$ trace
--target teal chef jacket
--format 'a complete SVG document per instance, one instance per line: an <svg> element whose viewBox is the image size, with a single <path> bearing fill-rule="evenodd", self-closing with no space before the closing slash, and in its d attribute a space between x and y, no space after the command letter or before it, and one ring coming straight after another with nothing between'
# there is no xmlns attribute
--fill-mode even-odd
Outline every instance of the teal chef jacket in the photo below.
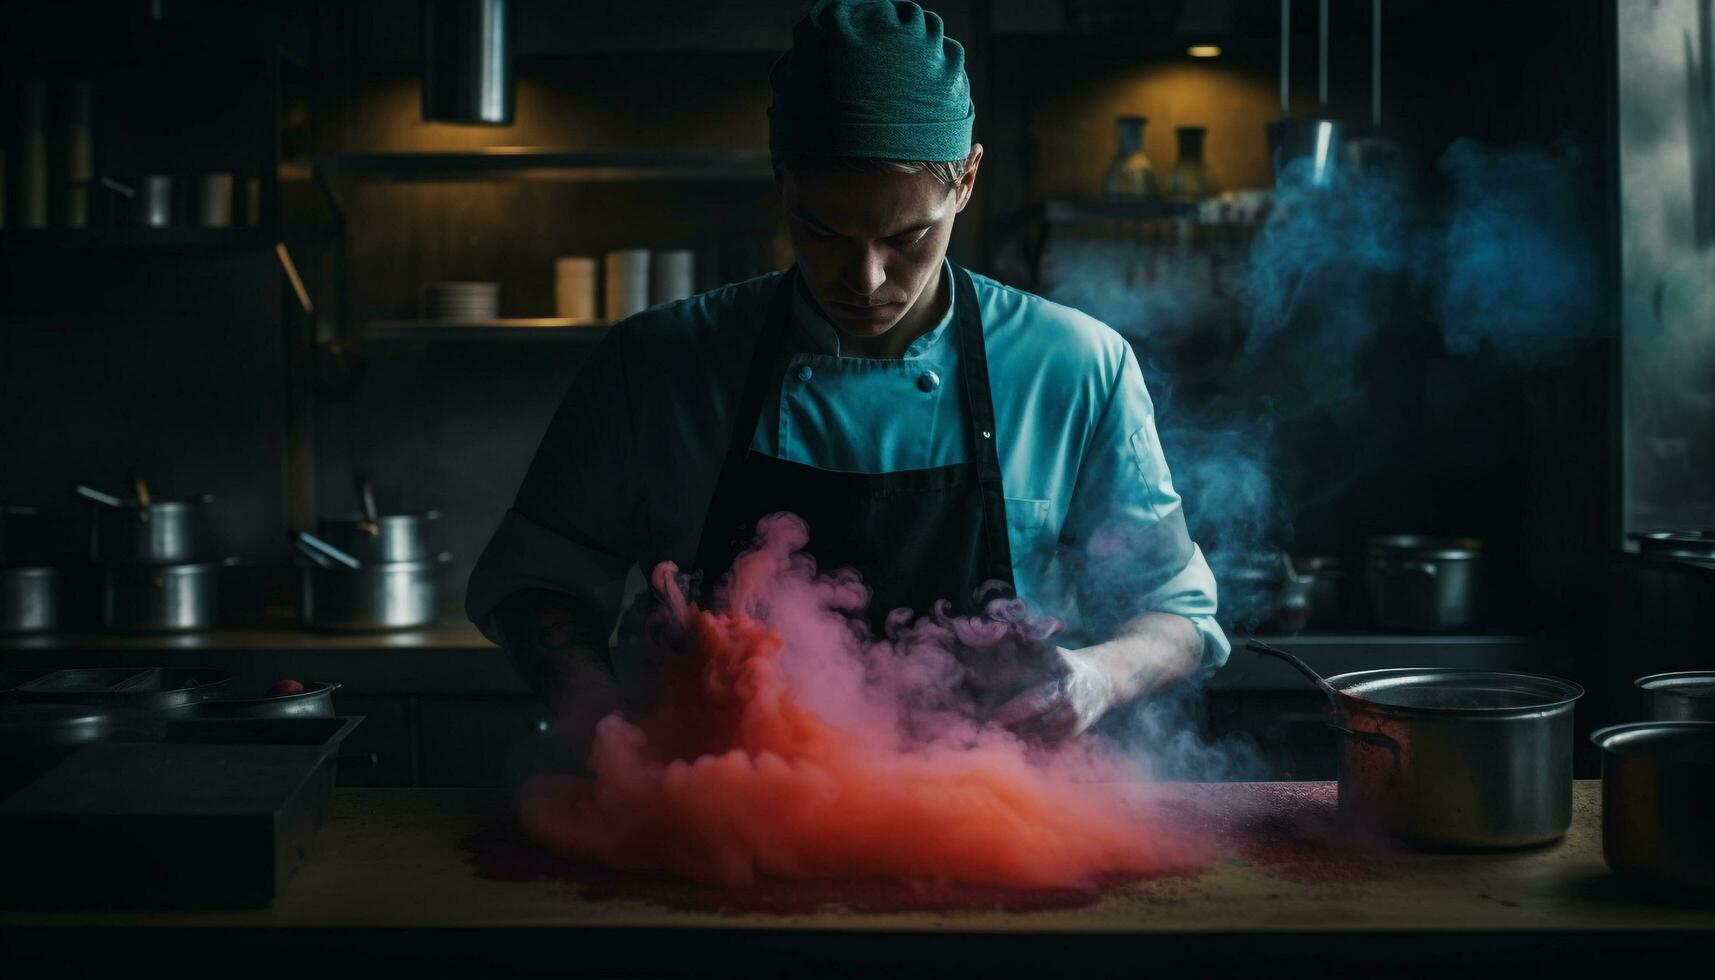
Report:
<svg viewBox="0 0 1715 980"><path fill-rule="evenodd" d="M725 452L732 420L778 272L644 311L615 326L585 363L552 420L518 495L472 573L466 600L468 615L489 637L500 640L495 608L513 592L539 588L564 593L581 612L609 629L617 617L628 573L669 558L689 570ZM1132 615L1150 610L1181 614L1201 631L1206 671L1225 663L1230 645L1214 619L1217 586L1201 551L1190 540L1155 427L1152 403L1130 345L1107 325L1076 311L972 273L987 350L1015 587L1021 598L1067 623L1061 646L1099 643ZM970 458L952 309L898 359L845 356L837 332L802 290L795 298L793 332L780 388L771 394L752 439L753 450L828 470L872 473L945 466ZM944 288L952 296L951 269L943 268Z"/></svg>

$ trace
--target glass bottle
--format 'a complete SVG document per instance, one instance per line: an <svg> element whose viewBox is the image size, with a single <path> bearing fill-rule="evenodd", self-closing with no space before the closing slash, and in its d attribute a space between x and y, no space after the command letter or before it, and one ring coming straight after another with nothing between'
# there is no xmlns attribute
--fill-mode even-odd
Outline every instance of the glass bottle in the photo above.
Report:
<svg viewBox="0 0 1715 980"><path fill-rule="evenodd" d="M1155 197L1157 193L1155 174L1152 163L1143 150L1144 132L1148 119L1143 116L1123 116L1116 119L1118 149L1108 169L1104 182L1104 192L1109 198L1142 199Z"/></svg>
<svg viewBox="0 0 1715 980"><path fill-rule="evenodd" d="M1204 159L1205 127L1178 127L1176 131L1178 142L1178 157L1169 175L1167 196L1175 202L1190 202L1214 196L1218 188L1213 174Z"/></svg>

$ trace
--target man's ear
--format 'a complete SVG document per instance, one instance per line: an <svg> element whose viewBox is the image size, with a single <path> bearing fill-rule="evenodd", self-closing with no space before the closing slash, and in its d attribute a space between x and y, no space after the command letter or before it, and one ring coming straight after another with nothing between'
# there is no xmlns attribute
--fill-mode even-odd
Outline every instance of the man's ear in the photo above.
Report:
<svg viewBox="0 0 1715 980"><path fill-rule="evenodd" d="M979 142L972 146L965 172L957 187L958 199L956 212L962 212L973 193L975 180L983 154L983 147Z"/></svg>

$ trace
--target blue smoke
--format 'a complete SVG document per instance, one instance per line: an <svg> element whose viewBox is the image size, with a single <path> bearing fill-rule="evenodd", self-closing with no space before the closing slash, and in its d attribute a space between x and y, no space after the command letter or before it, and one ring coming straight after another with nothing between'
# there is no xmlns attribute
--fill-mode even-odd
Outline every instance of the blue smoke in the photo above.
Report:
<svg viewBox="0 0 1715 980"><path fill-rule="evenodd" d="M1577 153L1531 147L1501 149L1461 139L1442 155L1437 170L1444 183L1425 195L1396 172L1346 170L1332 186L1312 186L1291 169L1279 179L1269 217L1247 250L1186 249L1169 242L1085 240L1057 241L1045 293L1111 324L1135 345L1160 416L1159 430L1193 536L1202 545L1221 585L1222 620L1243 624L1264 619L1273 598L1254 573L1278 567L1278 553L1290 545L1292 510L1336 497L1393 443L1376 409L1394 395L1368 364L1389 343L1439 342L1447 352L1513 367L1534 365L1575 349L1597 335L1600 277L1586 176ZM1282 445L1282 433L1297 433L1302 445ZM1184 352L1201 346L1201 361Z"/></svg>

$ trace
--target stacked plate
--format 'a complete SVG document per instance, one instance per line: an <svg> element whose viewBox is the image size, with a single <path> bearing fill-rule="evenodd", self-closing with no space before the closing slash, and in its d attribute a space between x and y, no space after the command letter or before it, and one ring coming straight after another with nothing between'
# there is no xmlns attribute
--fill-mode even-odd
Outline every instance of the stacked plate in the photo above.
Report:
<svg viewBox="0 0 1715 980"><path fill-rule="evenodd" d="M426 318L450 321L471 321L497 319L499 314L499 284L492 282L441 282L428 284L423 290L423 313Z"/></svg>

